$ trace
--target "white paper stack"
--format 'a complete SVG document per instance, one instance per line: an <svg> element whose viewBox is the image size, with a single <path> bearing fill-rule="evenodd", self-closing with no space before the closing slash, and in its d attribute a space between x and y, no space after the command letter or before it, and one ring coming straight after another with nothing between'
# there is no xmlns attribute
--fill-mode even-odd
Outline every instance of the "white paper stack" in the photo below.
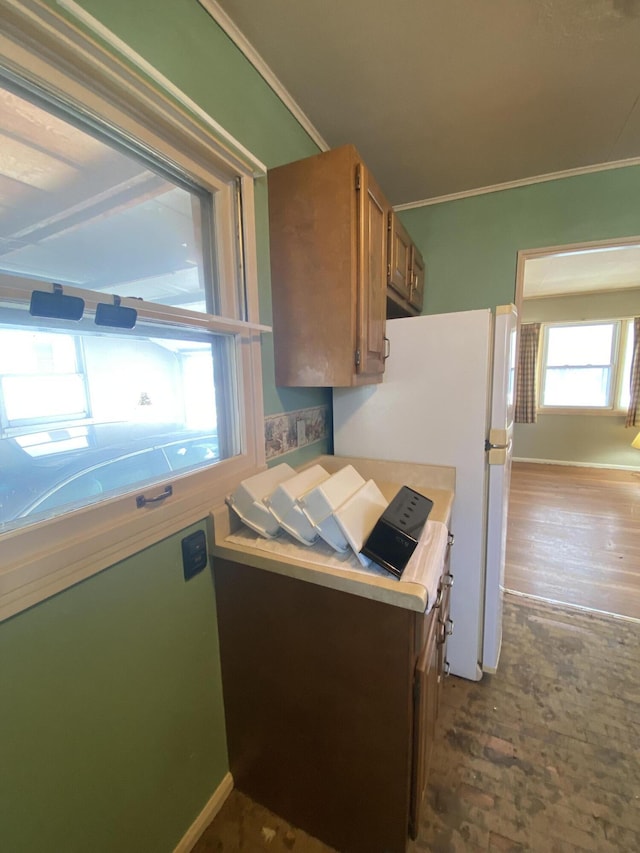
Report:
<svg viewBox="0 0 640 853"><path fill-rule="evenodd" d="M280 484L296 475L295 470L285 462L272 468L247 478L240 483L231 495L227 498L227 502L247 526L266 538L272 538L280 532L280 524L266 504L266 500Z"/></svg>
<svg viewBox="0 0 640 853"><path fill-rule="evenodd" d="M325 542L339 552L348 551L349 543L342 530L337 523L333 514L344 502L360 488L365 485L365 481L351 465L347 465L324 481L310 490L298 500L307 518Z"/></svg>
<svg viewBox="0 0 640 853"><path fill-rule="evenodd" d="M335 520L361 564L367 568L372 561L360 552L376 523L389 504L373 480L369 480L333 513Z"/></svg>
<svg viewBox="0 0 640 853"><path fill-rule="evenodd" d="M318 532L305 515L298 502L303 495L319 485L329 479L330 475L321 465L314 465L278 485L269 497L265 498L265 502L283 529L301 543L305 545L311 545L318 539Z"/></svg>

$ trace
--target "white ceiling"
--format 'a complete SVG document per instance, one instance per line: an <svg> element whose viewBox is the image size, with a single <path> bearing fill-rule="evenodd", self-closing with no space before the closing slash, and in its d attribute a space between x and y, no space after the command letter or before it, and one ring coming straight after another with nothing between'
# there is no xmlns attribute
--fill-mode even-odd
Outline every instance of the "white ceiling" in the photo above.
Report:
<svg viewBox="0 0 640 853"><path fill-rule="evenodd" d="M623 290L635 288L640 289L640 245L635 245L622 246L560 253L538 258L526 259L524 285L524 294L526 298L533 298L569 294L602 292L606 290ZM640 296L637 303L640 310Z"/></svg>
<svg viewBox="0 0 640 853"><path fill-rule="evenodd" d="M229 16L295 100L330 148L349 141L355 144L394 206L546 175L640 157L640 0L218 0L217 5ZM199 0L211 10L216 0Z"/></svg>

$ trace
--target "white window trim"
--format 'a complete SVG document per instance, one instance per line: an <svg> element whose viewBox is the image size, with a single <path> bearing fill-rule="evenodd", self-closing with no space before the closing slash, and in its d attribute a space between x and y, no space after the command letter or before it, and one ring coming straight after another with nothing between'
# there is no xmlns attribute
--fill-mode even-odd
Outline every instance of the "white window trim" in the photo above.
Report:
<svg viewBox="0 0 640 853"><path fill-rule="evenodd" d="M134 494L119 497L0 535L0 620L5 619L165 538L206 517L243 478L265 466L260 331L268 328L259 324L253 178L260 164L238 144L231 144L228 134L221 138L211 133L216 123L189 109L189 101L158 89L132 67L130 54L125 62L38 0L0 0L0 66L21 78L36 83L93 113L176 164L230 206L235 202L227 176L233 171L241 180L245 214L243 218L244 272L247 290L246 318L231 312L231 298L224 303L226 318L204 318L187 311L190 322L234 334L242 380L239 392L242 454L200 471L171 478L174 493L169 500L137 509ZM231 238L228 217L217 217L220 241ZM144 492L161 493L164 482ZM95 300L96 294L89 293L86 301Z"/></svg>
<svg viewBox="0 0 640 853"><path fill-rule="evenodd" d="M537 370L537 413L543 415L569 415L620 416L624 414L626 410L618 406L621 389L623 370L623 362L621 356L624 356L626 343L629 332L629 317L603 318L574 321L545 321L541 323L542 344L539 348ZM570 326L598 325L617 324L617 328L614 332L612 373L610 385L611 405L600 407L546 406L542 404L544 392L545 365L548 343L547 328L559 326L565 327Z"/></svg>

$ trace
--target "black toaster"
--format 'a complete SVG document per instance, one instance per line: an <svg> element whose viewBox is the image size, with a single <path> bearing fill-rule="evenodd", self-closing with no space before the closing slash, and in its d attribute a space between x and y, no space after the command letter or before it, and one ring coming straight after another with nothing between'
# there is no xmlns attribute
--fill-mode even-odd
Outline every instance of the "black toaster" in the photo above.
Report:
<svg viewBox="0 0 640 853"><path fill-rule="evenodd" d="M399 578L413 553L433 505L433 501L407 486L403 486L390 503L373 528L361 551L367 557Z"/></svg>

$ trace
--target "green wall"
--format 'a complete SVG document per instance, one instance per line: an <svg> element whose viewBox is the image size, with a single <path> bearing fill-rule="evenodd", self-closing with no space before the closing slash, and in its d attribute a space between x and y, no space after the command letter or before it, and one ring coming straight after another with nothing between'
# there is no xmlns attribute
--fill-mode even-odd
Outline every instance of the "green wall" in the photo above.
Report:
<svg viewBox="0 0 640 853"><path fill-rule="evenodd" d="M600 319L609 320L634 317L640 313L640 286L623 290L601 293L589 293L543 298L525 298L522 303L520 312L521 322L554 322L596 320Z"/></svg>
<svg viewBox="0 0 640 853"><path fill-rule="evenodd" d="M424 313L438 313L494 306L514 301L517 254L520 250L613 238L640 235L640 165L558 180L402 211L401 218L424 255L427 267Z"/></svg>
<svg viewBox="0 0 640 853"><path fill-rule="evenodd" d="M640 166L633 166L553 181L402 211L401 218L424 255L427 269L424 313L436 313L494 306L514 301L518 250L523 250L640 235ZM530 425L515 425L514 453L517 457L618 465L639 465L628 446L632 438L632 430L624 430L622 418L582 418L548 415L540 419L542 443Z"/></svg>
<svg viewBox="0 0 640 853"><path fill-rule="evenodd" d="M2 735L0 786L0 850L15 853L127 851L158 853L172 850L214 792L228 769L222 704L214 590L209 570L184 584L180 560L181 533L0 625L0 728ZM318 149L266 84L195 0L109 0L80 0L80 4L196 101L268 167L315 153ZM330 403L329 391L275 388L271 336L264 335L264 400L267 414ZM266 178L256 182L256 213L261 320L269 322L271 314ZM312 451L307 448L286 458L294 464ZM326 452L326 443L318 444L314 452Z"/></svg>
<svg viewBox="0 0 640 853"><path fill-rule="evenodd" d="M186 583L183 577L180 541L184 534L205 528L204 522L161 542L0 625L0 730L2 739L0 785L0 849L9 853L103 853L157 853L173 850L228 770L220 674L215 597L210 566Z"/></svg>

